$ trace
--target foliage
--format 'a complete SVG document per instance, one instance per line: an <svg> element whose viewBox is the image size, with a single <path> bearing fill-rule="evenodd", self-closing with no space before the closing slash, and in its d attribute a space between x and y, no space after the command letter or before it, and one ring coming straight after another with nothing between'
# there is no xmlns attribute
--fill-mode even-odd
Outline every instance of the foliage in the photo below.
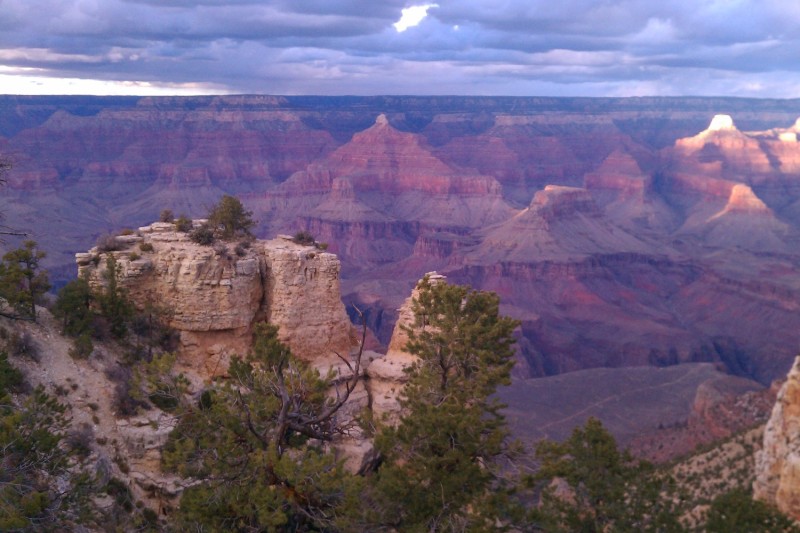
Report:
<svg viewBox="0 0 800 533"><path fill-rule="evenodd" d="M315 245L316 241L315 237L309 232L305 230L296 232L292 239L296 244L307 245Z"/></svg>
<svg viewBox="0 0 800 533"><path fill-rule="evenodd" d="M16 408L6 402L0 411L0 463L3 467L0 471L0 531L41 530L73 530L76 522L89 522L88 512L89 478L81 469L74 466L72 449L61 444L68 426L68 419L64 416L65 406L46 394L41 387L36 389L20 408Z"/></svg>
<svg viewBox="0 0 800 533"><path fill-rule="evenodd" d="M203 245L210 245L214 242L215 238L214 232L210 225L205 223L195 228L197 229L192 230L189 236L192 241L198 244Z"/></svg>
<svg viewBox="0 0 800 533"><path fill-rule="evenodd" d="M0 265L0 295L15 312L12 318L36 319L36 313L35 306L42 295L50 289L47 272L40 269L40 262L47 254L37 248L36 241L26 240L22 247L5 254Z"/></svg>
<svg viewBox="0 0 800 533"><path fill-rule="evenodd" d="M518 452L514 443L509 443L506 423L500 409L504 406L492 396L499 385L510 383L510 371L513 365L512 332L519 323L499 314L499 298L495 294L443 283L433 283L426 277L418 286L419 294L412 304L416 322L408 330L409 340L405 349L420 359L407 370L409 380L402 394L401 403L405 412L396 428L384 427L376 439L385 461L377 473L375 519L382 526L407 531L451 531L500 529L514 517L515 506L513 500L516 481L506 477L505 460Z"/></svg>
<svg viewBox="0 0 800 533"><path fill-rule="evenodd" d="M174 220L174 215L172 210L170 209L163 209L160 213L159 217L159 221L165 223L172 223Z"/></svg>
<svg viewBox="0 0 800 533"><path fill-rule="evenodd" d="M145 253L149 252L153 252L154 250L152 243L146 242L142 242L139 246L140 251Z"/></svg>
<svg viewBox="0 0 800 533"><path fill-rule="evenodd" d="M748 490L739 488L721 495L714 499L706 515L706 522L704 530L710 533L747 533L759 531L794 533L800 533L800 528L790 519L774 508L763 502L753 500L752 493Z"/></svg>
<svg viewBox="0 0 800 533"><path fill-rule="evenodd" d="M52 309L53 316L61 322L63 334L74 337L91 332L93 316L91 306L94 296L88 282L85 278L79 278L66 284L59 292L55 303Z"/></svg>
<svg viewBox="0 0 800 533"><path fill-rule="evenodd" d="M90 334L85 332L74 338L73 344L68 353L73 359L86 359L91 356L94 350L94 346Z"/></svg>
<svg viewBox="0 0 800 533"><path fill-rule="evenodd" d="M128 298L125 290L119 286L119 280L121 269L113 255L109 255L107 259L104 275L106 282L106 286L103 292L97 296L97 298L102 315L109 321L111 334L118 339L124 338L128 330L127 324L134 313L134 309Z"/></svg>
<svg viewBox="0 0 800 533"><path fill-rule="evenodd" d="M597 419L590 418L584 427L577 427L566 442L541 441L536 447L536 458L541 464L534 480L544 484L540 505L533 520L547 531L618 532L681 531L674 505L674 485L671 477L657 471L647 462L634 460L628 452L619 452L614 438Z"/></svg>
<svg viewBox="0 0 800 533"><path fill-rule="evenodd" d="M256 224L252 219L252 212L245 209L240 200L235 197L228 195L224 195L218 203L210 211L207 217L209 226L213 232L215 236L224 240L230 240L236 237L251 235L250 230Z"/></svg>
<svg viewBox="0 0 800 533"><path fill-rule="evenodd" d="M246 359L233 358L229 370L230 379L206 390L199 405L182 405L181 423L171 434L163 453L164 465L167 469L202 481L184 492L175 520L176 529L181 530L191 525L210 531L280 530L298 531L334 529L345 505L354 501L361 480L344 471L332 454L325 451L324 443L347 429L337 425L335 416L355 386L358 368L337 400L327 397L331 375L323 379L317 371L295 357L277 338L277 327L263 324L257 328L252 351Z"/></svg>
<svg viewBox="0 0 800 533"><path fill-rule="evenodd" d="M106 281L106 287L97 291L92 289L87 280L83 278L72 281L61 289L52 310L54 315L62 323L62 333L74 338L74 345L70 352L71 357L85 358L90 356L93 350L93 339L104 339L109 333L119 340L123 340L130 349L128 354L131 361L148 360L157 352L175 350L177 340L174 330L168 326L169 312L151 303L147 303L142 311L136 311L125 290L119 286L119 266L113 256L108 256L104 274Z"/></svg>
<svg viewBox="0 0 800 533"><path fill-rule="evenodd" d="M193 224L192 220L182 213L175 222L175 226L177 231L181 232L186 233L192 230Z"/></svg>
<svg viewBox="0 0 800 533"><path fill-rule="evenodd" d="M0 406L8 403L8 399L5 397L8 392L16 392L24 383L23 376L21 372L8 362L8 354L4 351L0 351Z"/></svg>
<svg viewBox="0 0 800 533"><path fill-rule="evenodd" d="M146 409L150 406L145 402L132 397L132 390L133 372L131 368L127 366L117 364L107 368L105 372L106 376L114 385L114 393L112 397L112 404L116 413L121 416L129 416L136 415L140 409Z"/></svg>
<svg viewBox="0 0 800 533"><path fill-rule="evenodd" d="M174 351L178 344L178 335L168 324L171 318L170 310L148 301L142 310L134 313L129 322L129 328L135 336L133 340L135 351L138 355L137 360L143 359L149 361L157 353Z"/></svg>
<svg viewBox="0 0 800 533"><path fill-rule="evenodd" d="M189 381L181 374L175 375L171 372L175 361L175 353L164 353L152 357L152 360L139 363L134 370L133 379L131 385L131 397L140 402L148 400L157 407L165 411L173 411L179 406L184 394L188 391Z"/></svg>
<svg viewBox="0 0 800 533"><path fill-rule="evenodd" d="M30 333L24 332L14 331L8 338L6 346L10 355L14 357L26 358L38 362L40 358L38 347Z"/></svg>

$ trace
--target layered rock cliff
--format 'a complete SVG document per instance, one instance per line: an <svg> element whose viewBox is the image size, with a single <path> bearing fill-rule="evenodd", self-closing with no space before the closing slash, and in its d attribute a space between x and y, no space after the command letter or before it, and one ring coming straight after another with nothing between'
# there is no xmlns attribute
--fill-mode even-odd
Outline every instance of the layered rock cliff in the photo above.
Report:
<svg viewBox="0 0 800 533"><path fill-rule="evenodd" d="M307 229L339 256L344 299L362 308L381 345L388 344L397 310L423 272L437 270L457 282L500 292L507 312L524 321L519 376L538 376L588 367L711 361L766 383L787 371L800 330L796 295L800 293L800 151L797 102L702 99L405 98L301 98L252 96L173 99L72 99L0 98L0 152L13 156L15 165L0 199L2 209L15 226L31 230L47 252L51 278L60 283L74 275L73 253L87 248L100 230L141 224L166 207L192 216L203 212L224 192L238 195L260 222L260 236Z"/></svg>
<svg viewBox="0 0 800 533"><path fill-rule="evenodd" d="M358 344L341 300L339 284L340 266L336 256L313 247L295 244L288 236L243 246L232 243L218 243L213 246L202 246L191 241L186 233L178 232L172 223L155 223L141 228L134 234L116 237L121 251L102 252L95 248L87 253L76 254L80 272L95 286L107 284L107 257L114 256L120 269L120 283L139 307L150 303L166 311L170 325L180 333L180 363L205 378L225 371L230 355L247 353L255 322L266 321L279 326L279 334L297 356L321 366L329 366L338 360L337 353L346 357Z"/></svg>
<svg viewBox="0 0 800 533"><path fill-rule="evenodd" d="M756 455L756 478L753 485L754 497L772 504L791 517L800 520L800 356L795 361L784 383L781 387L773 410L764 432L763 450Z"/></svg>

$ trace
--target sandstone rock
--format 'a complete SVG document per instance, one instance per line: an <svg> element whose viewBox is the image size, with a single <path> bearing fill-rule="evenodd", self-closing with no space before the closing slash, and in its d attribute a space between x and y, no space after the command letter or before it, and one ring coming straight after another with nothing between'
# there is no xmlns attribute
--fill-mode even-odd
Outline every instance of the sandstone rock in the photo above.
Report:
<svg viewBox="0 0 800 533"><path fill-rule="evenodd" d="M384 423L396 424L401 413L399 399L403 386L408 380L405 370L416 361L417 357L405 351L405 347L408 341L408 335L407 328L413 327L415 320L411 302L419 295L419 289L417 285L399 310L399 316L395 326L386 356L372 361L368 368L369 383L372 402L373 416ZM446 277L435 272L431 272L426 275L433 284L446 281Z"/></svg>
<svg viewBox="0 0 800 533"><path fill-rule="evenodd" d="M754 497L774 505L783 512L796 519L800 519L800 356L795 362L778 394L774 409L765 429L763 449L756 456L756 478L753 485Z"/></svg>
<svg viewBox="0 0 800 533"><path fill-rule="evenodd" d="M139 306L151 303L169 312L170 325L179 332L181 341L180 365L204 378L224 372L230 355L247 353L255 323L266 320L278 326L280 335L298 357L311 361L325 361L327 365L338 359L336 353L348 357L357 343L340 297L338 259L333 255L283 239L254 242L241 257L232 250L233 244L219 243L214 246L201 246L189 240L185 233L176 232L172 224L156 223L141 229L135 240L153 245L153 252L142 252L143 257L132 261L129 252L124 251L101 254L95 248L88 254L78 254L80 275L87 275L94 287L105 284L106 257L113 254L121 268L120 284L128 290L133 301ZM96 264L92 257L100 257Z"/></svg>

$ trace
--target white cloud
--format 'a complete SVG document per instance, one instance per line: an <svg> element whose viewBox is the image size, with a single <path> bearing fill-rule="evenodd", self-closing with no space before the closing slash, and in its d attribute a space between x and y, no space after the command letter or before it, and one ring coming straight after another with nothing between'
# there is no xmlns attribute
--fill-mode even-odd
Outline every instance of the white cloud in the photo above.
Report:
<svg viewBox="0 0 800 533"><path fill-rule="evenodd" d="M36 95L97 95L101 96L118 95L160 96L173 95L180 95L187 96L205 94L224 94L228 92L203 84L158 84L146 82L128 81L113 81L92 79L70 78L55 78L44 75L45 70L26 68L22 69L0 66L0 84L3 88L3 94Z"/></svg>
<svg viewBox="0 0 800 533"><path fill-rule="evenodd" d="M439 6L436 4L423 4L402 9L401 14L401 18L396 23L392 24L398 33L406 31L407 29L418 25L424 20L427 15L428 9Z"/></svg>

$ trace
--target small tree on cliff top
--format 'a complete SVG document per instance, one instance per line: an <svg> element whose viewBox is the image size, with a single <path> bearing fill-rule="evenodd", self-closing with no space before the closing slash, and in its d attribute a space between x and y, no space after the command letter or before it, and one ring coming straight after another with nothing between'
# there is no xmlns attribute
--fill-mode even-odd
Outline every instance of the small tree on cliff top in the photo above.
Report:
<svg viewBox="0 0 800 533"><path fill-rule="evenodd" d="M208 224L217 236L225 240L229 240L237 237L246 236L251 236L251 228L256 224L252 219L252 212L245 209L240 200L235 197L225 194L216 206L212 207L208 215Z"/></svg>

